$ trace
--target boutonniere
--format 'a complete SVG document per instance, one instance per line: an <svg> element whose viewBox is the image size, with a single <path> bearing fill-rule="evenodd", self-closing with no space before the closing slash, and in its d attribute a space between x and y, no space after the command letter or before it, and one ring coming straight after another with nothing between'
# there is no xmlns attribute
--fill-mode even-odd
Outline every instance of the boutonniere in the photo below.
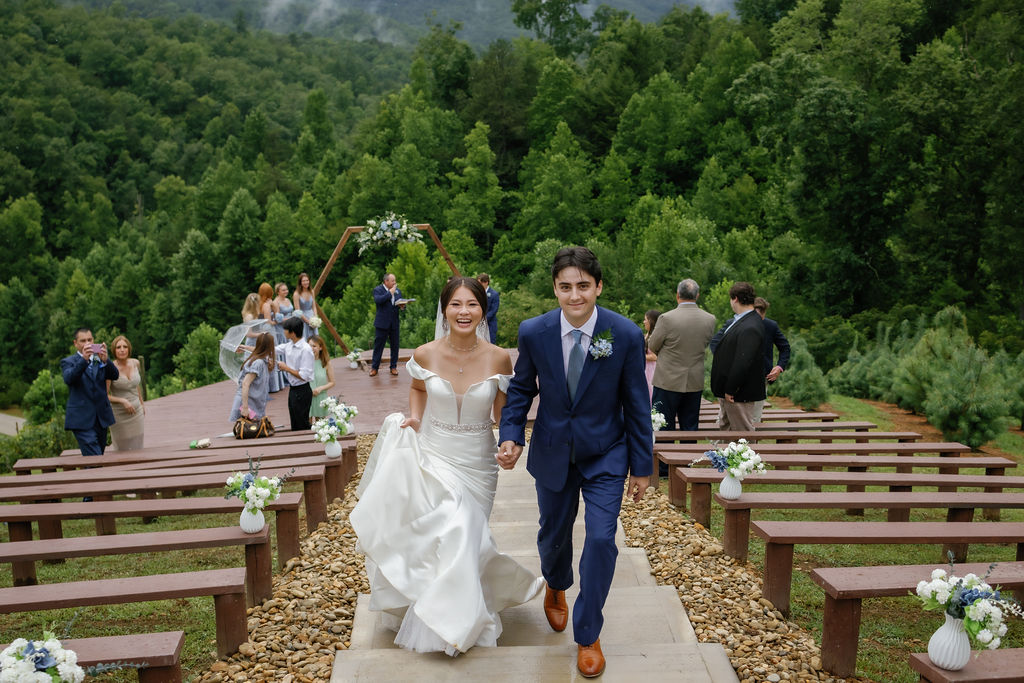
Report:
<svg viewBox="0 0 1024 683"><path fill-rule="evenodd" d="M611 329L606 329L593 337L589 349L589 353L595 360L608 357L613 353L613 337Z"/></svg>

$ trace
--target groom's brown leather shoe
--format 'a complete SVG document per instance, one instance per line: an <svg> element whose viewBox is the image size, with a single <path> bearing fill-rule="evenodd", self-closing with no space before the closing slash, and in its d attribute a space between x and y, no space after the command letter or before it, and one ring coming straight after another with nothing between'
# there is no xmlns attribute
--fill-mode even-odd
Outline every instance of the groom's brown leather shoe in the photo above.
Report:
<svg viewBox="0 0 1024 683"><path fill-rule="evenodd" d="M568 617L568 610L565 598L565 592L561 590L555 590L546 585L546 591L544 601L544 612L548 622L552 629L557 632L561 632L566 628Z"/></svg>
<svg viewBox="0 0 1024 683"><path fill-rule="evenodd" d="M605 666L605 659L600 647L599 639L590 646L578 645L578 654L577 661L578 669L583 677L587 678L591 678L599 676L603 673Z"/></svg>

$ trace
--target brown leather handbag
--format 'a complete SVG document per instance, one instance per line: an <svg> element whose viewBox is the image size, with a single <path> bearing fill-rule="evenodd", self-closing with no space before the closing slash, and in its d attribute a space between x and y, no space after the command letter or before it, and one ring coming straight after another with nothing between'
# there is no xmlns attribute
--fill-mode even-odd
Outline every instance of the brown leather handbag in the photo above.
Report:
<svg viewBox="0 0 1024 683"><path fill-rule="evenodd" d="M235 422L233 428L233 433L236 439L243 439L241 440L260 438L273 436L276 432L275 428L269 418L265 416L257 420L253 420L243 417L239 417Z"/></svg>

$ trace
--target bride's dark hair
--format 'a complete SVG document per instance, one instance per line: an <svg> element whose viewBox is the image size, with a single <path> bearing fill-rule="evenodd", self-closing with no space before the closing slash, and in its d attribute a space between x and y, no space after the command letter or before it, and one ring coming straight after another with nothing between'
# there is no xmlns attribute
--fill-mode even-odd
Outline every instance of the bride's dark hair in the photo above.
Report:
<svg viewBox="0 0 1024 683"><path fill-rule="evenodd" d="M482 309L484 319L486 319L487 309L487 301L486 292L483 286L474 278L453 276L448 280L441 293L440 297L441 311L446 310L456 290L461 287L469 289L479 303Z"/></svg>

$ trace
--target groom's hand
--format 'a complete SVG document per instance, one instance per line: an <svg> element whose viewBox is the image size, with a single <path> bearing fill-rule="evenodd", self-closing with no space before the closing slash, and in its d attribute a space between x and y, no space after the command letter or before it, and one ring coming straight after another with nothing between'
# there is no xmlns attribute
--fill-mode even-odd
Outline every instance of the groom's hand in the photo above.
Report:
<svg viewBox="0 0 1024 683"><path fill-rule="evenodd" d="M650 477L630 476L627 492L627 495L632 498L633 502L637 503L643 498L650 483Z"/></svg>
<svg viewBox="0 0 1024 683"><path fill-rule="evenodd" d="M523 447L510 440L501 443L496 459L500 467L507 470L512 470L523 451Z"/></svg>

